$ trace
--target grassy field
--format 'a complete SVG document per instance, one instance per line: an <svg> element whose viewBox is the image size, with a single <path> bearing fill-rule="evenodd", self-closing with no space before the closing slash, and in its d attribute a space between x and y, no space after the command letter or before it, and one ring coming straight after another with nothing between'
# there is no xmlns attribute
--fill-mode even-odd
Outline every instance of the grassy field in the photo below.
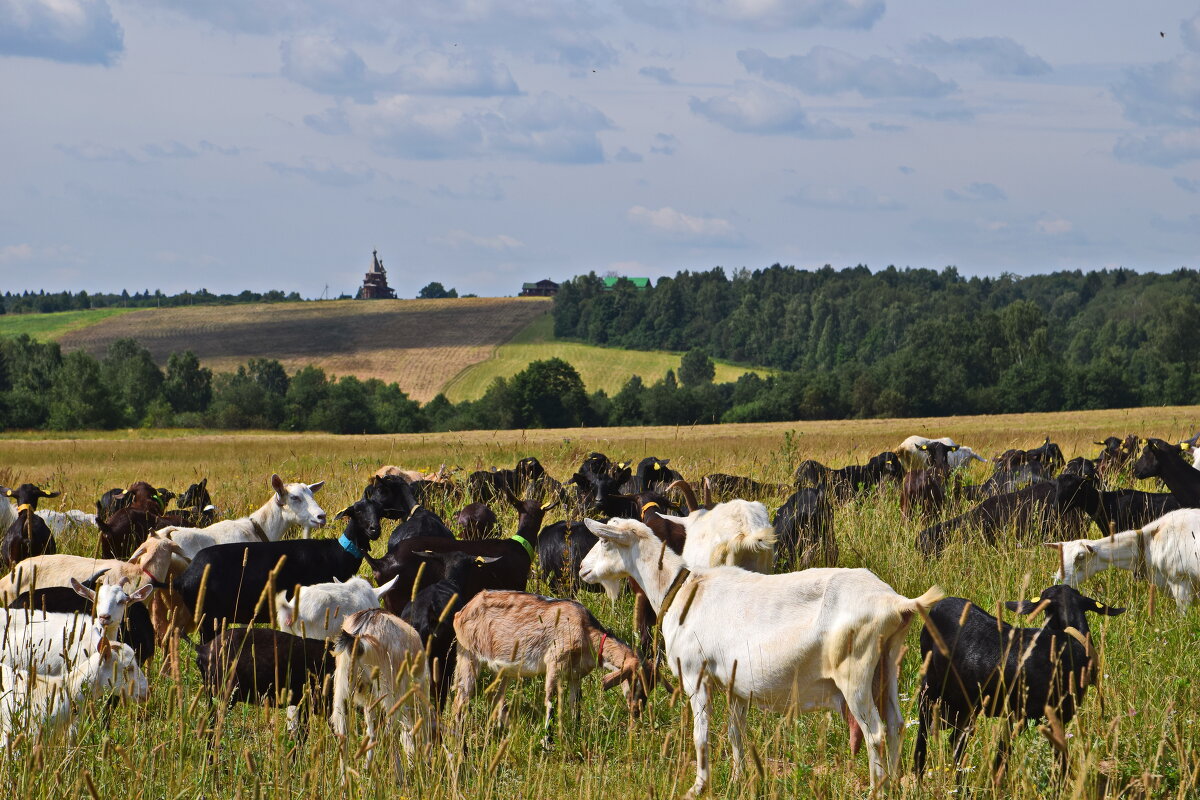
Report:
<svg viewBox="0 0 1200 800"><path fill-rule="evenodd" d="M544 298L464 298L451 300L326 301L303 303L255 304L138 310L67 333L59 339L65 349L84 349L98 358L115 338L132 337L147 347L161 366L171 353L191 349L205 365L217 370L232 370L254 357L277 358L290 372L313 363L329 373L395 381L413 398L423 402L433 398L449 380L469 366L489 358L496 347L542 314L552 302Z"/></svg>
<svg viewBox="0 0 1200 800"><path fill-rule="evenodd" d="M14 336L26 334L40 341L54 341L71 332L94 325L102 321L127 313L133 309L117 308L102 308L85 310L40 314L7 314L0 317L0 336Z"/></svg>
<svg viewBox="0 0 1200 800"><path fill-rule="evenodd" d="M468 367L452 379L443 390L453 402L480 397L496 377L508 378L525 368L531 361L558 357L572 364L579 372L589 392L602 389L611 396L617 392L633 374L638 374L649 385L664 376L668 370L678 370L681 354L658 351L639 351L600 347L581 343L558 341L553 338L553 319L549 313L538 319L507 342L498 346L491 358ZM764 376L772 371L717 362L715 380L719 382L733 381L746 372L755 372Z"/></svg>
<svg viewBox="0 0 1200 800"><path fill-rule="evenodd" d="M148 666L152 695L148 704L84 712L75 742L14 743L2 764L3 784L13 797L210 797L547 798L676 797L690 786L694 773L689 716L684 699L658 691L644 716L630 721L619 693L602 693L595 675L585 682L581 720L567 720L553 749L540 748L541 686L522 680L510 692L510 725L502 731L486 723L492 698L480 695L472 702L464 748L438 745L409 769L399 789L389 759L397 744L386 737L380 755L367 767L359 750L362 729L342 748L323 719L309 719L304 742L287 735L282 711L237 705L221 718L220 744L208 750L205 733L210 702L186 650L179 680L161 655ZM1200 407L1053 414L664 428L595 429L362 437L268 434L87 435L52 439L16 435L0 440L1 480L37 482L65 493L51 508L88 508L103 490L139 479L176 488L207 475L215 503L227 514L244 514L267 499L266 479L273 470L291 480L328 481L317 498L329 512L359 497L369 475L383 462L422 468L444 463L469 469L511 464L522 455L536 454L552 474L564 477L592 449L615 457L665 456L688 477L721 471L786 482L798 461L810 457L835 466L861 461L915 433L951 436L990 456L1010 446L1033 447L1048 433L1071 455L1096 455L1095 439L1132 432L1174 438L1193 434ZM1091 691L1070 728L1071 772L1063 797L1197 797L1200 693L1196 672L1200 611L1180 615L1160 595L1152 614L1148 587L1125 572L1109 572L1090 580L1084 592L1128 613L1092 621L1104 662L1101 691ZM974 541L951 546L939 561L919 556L912 547L919 526L900 519L895 491L837 508L835 525L844 567L869 567L905 596L915 596L935 583L990 610L999 601L1031 597L1048 584L1054 556L1041 548L1007 542L995 548ZM850 758L845 722L825 711L791 717L752 710L747 735L759 759L740 780L730 780L722 695L719 691L712 731L715 796L735 798L865 797L869 794L865 754ZM1050 745L1032 728L1015 736L1012 768L1003 786L993 787L988 770L1000 727L986 721L968 749L963 770L955 772L944 740L930 752L932 769L922 786L906 776L880 795L901 798L1041 798L1055 795ZM899 685L906 719L914 720L919 666L917 625L913 625ZM580 598L621 637L630 638L631 601L627 596L615 605L590 593ZM60 552L91 552L94 537L73 535L60 542ZM912 727L905 736L904 764L911 763ZM515 520L505 511L501 527L510 532ZM772 512L783 497L763 497ZM342 755L349 767L340 783Z"/></svg>

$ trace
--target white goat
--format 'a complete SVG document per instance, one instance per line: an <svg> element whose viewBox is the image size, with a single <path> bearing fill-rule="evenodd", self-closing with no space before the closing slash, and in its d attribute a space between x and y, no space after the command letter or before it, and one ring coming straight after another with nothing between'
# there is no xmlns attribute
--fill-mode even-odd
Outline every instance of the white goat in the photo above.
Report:
<svg viewBox="0 0 1200 800"><path fill-rule="evenodd" d="M339 632L346 617L358 611L379 607L381 597L392 588L399 576L376 588L362 577L355 576L344 582L336 581L300 587L296 596L288 600L288 591L279 591L276 596L276 622L279 629L305 638L328 639Z"/></svg>
<svg viewBox="0 0 1200 800"><path fill-rule="evenodd" d="M7 531L17 519L17 512L15 503L6 498L0 498L0 531Z"/></svg>
<svg viewBox="0 0 1200 800"><path fill-rule="evenodd" d="M54 536L60 536L69 529L81 530L86 528L98 530L97 515L74 509L63 512L46 509L36 510L35 514L43 519Z"/></svg>
<svg viewBox="0 0 1200 800"><path fill-rule="evenodd" d="M1175 600L1180 613L1184 613L1200 589L1200 509L1185 508L1170 512L1138 529L1119 533L1100 539L1085 539L1045 544L1059 551L1060 560L1056 578L1075 588L1097 573L1111 567L1132 570L1144 566L1148 578L1162 590L1169 591Z"/></svg>
<svg viewBox="0 0 1200 800"><path fill-rule="evenodd" d="M905 439L895 451L908 471L927 468L930 462L928 453L920 449L921 445L936 441L948 446L958 446L957 450L947 454L947 461L951 470L957 470L973 459L986 464L987 460L974 452L970 447L959 445L950 437L943 437L935 439L914 435Z"/></svg>
<svg viewBox="0 0 1200 800"><path fill-rule="evenodd" d="M366 755L369 763L377 740L377 716L382 712L384 725L388 726L393 718L400 724L402 748L409 757L414 754L418 735L425 742L431 741L436 727L436 716L429 701L429 676L424 647L416 630L398 617L377 608L357 612L347 617L335 645L335 671L333 681L333 708L330 721L334 734L343 740L346 736L348 706L351 700L363 711L370 746ZM397 772L402 771L401 761L396 761Z"/></svg>
<svg viewBox="0 0 1200 800"><path fill-rule="evenodd" d="M897 681L904 641L912 617L944 596L936 586L917 599L906 599L868 570L824 568L768 576L728 567L688 570L683 559L662 544L645 525L632 519L612 519L607 525L588 519L585 524L600 539L581 563L580 577L591 584L602 578L630 577L643 588L658 617L666 647L666 661L688 695L694 719L693 734L697 757L697 778L688 796L698 795L709 782L708 730L710 709L710 681L726 688L729 698L729 734L736 776L742 757L741 737L750 700L781 713L829 709L846 714L854 742L856 724L867 744L872 786L898 769L904 723L899 703Z"/></svg>
<svg viewBox="0 0 1200 800"><path fill-rule="evenodd" d="M308 538L310 529L326 525L326 515L312 495L323 486L323 481L312 484L298 483L285 484L277 474L273 474L268 481L274 495L261 507L246 517L216 522L204 529L168 526L156 531L154 535L171 540L180 546L184 556L190 559L203 548L219 544L243 542L279 541L290 525L304 528L304 538Z"/></svg>
<svg viewBox="0 0 1200 800"><path fill-rule="evenodd" d="M7 575L0 579L0 603L7 605L19 595L32 589L56 586L70 586L72 579L84 582L103 572L100 582L121 585L129 581L134 587L153 581L166 582L170 573L180 571L187 566L177 545L165 540L148 538L132 555L128 562L114 559L101 559L65 554L36 556L23 560Z"/></svg>
<svg viewBox="0 0 1200 800"><path fill-rule="evenodd" d="M660 514L664 519L683 525L687 533L682 556L689 567L735 566L761 573L771 573L774 562L775 533L766 508L761 502L736 499L716 505L710 510L699 509L685 517Z"/></svg>
<svg viewBox="0 0 1200 800"><path fill-rule="evenodd" d="M606 690L625 683L627 699L631 699L640 662L633 650L603 627L586 607L575 601L549 598L517 591L483 591L466 604L454 617L453 625L458 644L453 715L460 730L467 706L481 669L485 666L500 675L501 679L545 675L545 743L549 742L557 692L560 682L564 685L571 706L578 717L582 678L602 664L612 671L603 677L602 686ZM500 695L500 724L506 722L503 689Z"/></svg>
<svg viewBox="0 0 1200 800"><path fill-rule="evenodd" d="M82 613L45 612L27 609L0 609L0 664L19 670L30 670L49 675L62 675L92 654L98 630L103 638L108 636L105 625Z"/></svg>
<svg viewBox="0 0 1200 800"><path fill-rule="evenodd" d="M91 655L61 676L45 676L0 665L0 749L6 749L16 733L35 733L44 738L73 723L74 710L93 696L107 690L142 703L148 698L148 681L137 663L133 650L128 645L111 642L96 628Z"/></svg>

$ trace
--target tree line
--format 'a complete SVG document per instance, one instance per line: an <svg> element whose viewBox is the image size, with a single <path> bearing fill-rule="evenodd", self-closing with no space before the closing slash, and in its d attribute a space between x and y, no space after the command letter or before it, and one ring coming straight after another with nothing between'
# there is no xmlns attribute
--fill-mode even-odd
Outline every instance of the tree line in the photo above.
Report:
<svg viewBox="0 0 1200 800"><path fill-rule="evenodd" d="M594 273L562 283L554 306L555 336L606 346L639 349L699 349L711 357L777 368L783 372L769 379L742 376L721 421L913 416L1062 410L1193 403L1200 388L1193 326L1200 308L1200 273L1194 270L1140 274L1127 269L1058 272L1041 275L962 278L952 266L943 270L889 268L873 273L866 268L804 270L777 265L759 270L680 272L642 291L623 281L610 291Z"/></svg>

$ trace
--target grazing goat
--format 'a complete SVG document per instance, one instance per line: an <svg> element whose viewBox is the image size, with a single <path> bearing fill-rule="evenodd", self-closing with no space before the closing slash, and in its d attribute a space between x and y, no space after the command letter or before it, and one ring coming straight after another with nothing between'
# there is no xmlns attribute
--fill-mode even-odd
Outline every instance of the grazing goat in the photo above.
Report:
<svg viewBox="0 0 1200 800"><path fill-rule="evenodd" d="M345 582L337 581L309 585L298 589L289 600L289 591L279 591L275 598L276 624L279 629L304 637L316 639L329 639L338 633L345 618L356 611L379 607L381 597L394 585L395 579L376 588L365 579L356 575Z"/></svg>
<svg viewBox="0 0 1200 800"><path fill-rule="evenodd" d="M895 451L905 469L910 470L923 468L928 466L928 452L920 450L920 445L932 442L939 442L949 447L959 448L947 457L951 470L957 470L973 459L986 464L987 460L975 453L971 448L957 443L951 437L942 437L935 439L914 435L905 439Z"/></svg>
<svg viewBox="0 0 1200 800"><path fill-rule="evenodd" d="M1058 503L1063 510L1076 509L1083 511L1093 520L1102 535L1138 528L1170 512L1180 508L1180 504L1171 493L1153 493L1134 490L1100 491L1093 479L1087 479L1072 475L1061 475L1057 481Z"/></svg>
<svg viewBox="0 0 1200 800"><path fill-rule="evenodd" d="M539 485L549 477L540 462L535 457L527 457L517 462L515 469L493 469L489 471L477 471L470 474L467 482L469 493L475 502L488 503L497 501L506 493L524 495L532 484L544 492L546 487Z"/></svg>
<svg viewBox="0 0 1200 800"><path fill-rule="evenodd" d="M746 710L751 701L783 713L829 708L853 718L867 743L872 787L898 768L904 722L899 703L897 681L905 638L911 619L944 595L936 586L917 599L906 599L866 569L813 569L778 575L760 575L735 568L688 569L683 558L664 548L648 527L636 521L616 519L604 524L589 519L586 524L601 539L582 564L581 577L590 583L602 578L630 577L642 587L658 615L666 647L666 659L690 699L698 773L688 797L698 796L710 780L708 737L711 681L724 688L729 699L729 735L734 757L734 780L740 770Z"/></svg>
<svg viewBox="0 0 1200 800"><path fill-rule="evenodd" d="M1074 475L1084 478L1091 479L1099 477L1096 461L1082 457L1076 457L1069 460L1064 467L1059 476Z"/></svg>
<svg viewBox="0 0 1200 800"><path fill-rule="evenodd" d="M287 706L288 729L303 731L301 710L306 714L314 709L323 714L328 713L326 678L332 677L335 668L334 660L325 641L302 637L270 629L250 627L228 629L210 641L196 646L196 663L204 684L227 703L236 702ZM301 702L307 694L309 703Z"/></svg>
<svg viewBox="0 0 1200 800"><path fill-rule="evenodd" d="M1056 482L1049 481L1035 484L1018 491L988 498L967 513L924 529L917 535L916 550L926 555L939 556L954 536L964 537L970 532L980 532L987 543L994 544L1001 533L1010 530L1014 531L1020 540L1039 534L1045 538L1066 531L1082 531L1086 519L1079 510L1063 513L1058 504Z"/></svg>
<svg viewBox="0 0 1200 800"><path fill-rule="evenodd" d="M1182 614L1200 591L1200 510L1186 508L1170 512L1136 530L1126 531L1102 538L1049 543L1045 546L1056 548L1059 554L1059 569L1055 577L1069 585L1077 587L1097 573L1111 567L1129 570L1144 570L1149 580L1162 590L1169 591Z"/></svg>
<svg viewBox="0 0 1200 800"><path fill-rule="evenodd" d="M468 540L481 540L489 538L498 521L494 512L486 505L482 503L471 503L459 511L454 517L454 522L461 530L461 538Z"/></svg>
<svg viewBox="0 0 1200 800"><path fill-rule="evenodd" d="M134 650L140 664L145 664L153 657L155 650L155 634L148 609L142 603L154 589L148 583L130 594L125 591L126 577L120 585L101 582L98 589L94 584L104 576L102 572L86 584L73 579L71 587L51 586L24 593L7 605L8 609L28 609L44 612L74 614L91 614L105 629L105 635L130 645Z"/></svg>
<svg viewBox="0 0 1200 800"><path fill-rule="evenodd" d="M956 764L960 759L977 715L1005 718L1009 724L1056 717L1064 727L1071 721L1088 685L1095 682L1096 662L1085 612L1118 615L1126 609L1107 607L1067 586L1055 585L1029 601L1007 602L1007 609L1029 616L1045 609L1046 621L1044 628L1017 628L1002 622L963 598L947 597L932 607L919 641L926 667L919 692L919 724L914 754L914 770L919 776L925 769L928 732L936 715L953 733ZM993 767L998 774L1007 760L1010 729L1006 729ZM1066 741L1053 739L1063 770L1066 765Z"/></svg>
<svg viewBox="0 0 1200 800"><path fill-rule="evenodd" d="M888 451L872 457L866 465L851 465L838 469L832 469L812 460L802 462L795 472L795 483L797 487L813 487L824 484L832 499L845 503L856 496L872 490L886 480L900 483L906 470L896 453Z"/></svg>
<svg viewBox="0 0 1200 800"><path fill-rule="evenodd" d="M587 608L577 602L512 591L486 591L477 595L454 616L453 623L459 651L452 716L459 731L482 667L487 667L502 678L545 676L544 745L552 740L555 703L559 689L565 690L572 711L578 723L582 678L600 666L611 670L601 681L605 691L623 683L627 699L631 698L641 663L632 649L603 626ZM504 692L501 687L499 722L505 724Z"/></svg>
<svg viewBox="0 0 1200 800"><path fill-rule="evenodd" d="M177 509L170 516L177 516L183 519L182 525L201 528L209 526L216 520L216 508L207 489L207 476L198 483L190 485L176 500Z"/></svg>
<svg viewBox="0 0 1200 800"><path fill-rule="evenodd" d="M372 501L360 500L337 514L349 520L340 539L297 540L219 544L201 550L182 573L166 587L172 590L168 595L176 605L176 624L188 629L199 625L201 641L209 641L224 623L272 622L274 617L269 608L278 590L348 579L356 574L373 540L379 537L379 505Z"/></svg>
<svg viewBox="0 0 1200 800"><path fill-rule="evenodd" d="M690 567L737 566L747 570L763 573L771 572L774 562L775 533L765 506L761 503L742 500L733 500L716 505L711 511L698 511L686 517L658 513L662 519L682 525L686 533L682 556Z"/></svg>
<svg viewBox="0 0 1200 800"><path fill-rule="evenodd" d="M148 580L160 583L165 582L173 570L181 572L188 563L182 558L178 546L166 540L149 539L132 555L129 561L97 559L88 557L60 554L34 557L23 562L9 574L0 579L0 603L7 604L13 602L16 597L33 589L57 586L70 586L72 579L84 582L103 572L102 582L120 585L130 580L133 586L139 586Z"/></svg>
<svg viewBox="0 0 1200 800"><path fill-rule="evenodd" d="M16 734L35 732L40 739L72 725L74 711L94 696L107 692L142 703L149 697L147 679L135 660L133 650L126 645L108 642L99 628L95 628L92 655L60 676L50 676L0 665L0 746L6 753Z"/></svg>
<svg viewBox="0 0 1200 800"><path fill-rule="evenodd" d="M219 521L205 528L172 526L158 532L176 542L187 557L194 558L200 550L216 545L249 542L278 542L290 525L304 528L304 538L308 539L309 529L325 526L326 514L313 497L313 493L323 486L324 480L313 484L297 483L285 484L276 473L267 481L273 492L272 497L260 508L244 518Z"/></svg>
<svg viewBox="0 0 1200 800"><path fill-rule="evenodd" d="M427 537L405 540L380 559L369 559L377 585L399 576L392 589L383 596L384 608L394 614L401 614L417 592L442 578L440 564L422 558L416 554L423 551L444 552L459 551L473 556L496 557L496 561L482 566L479 578L480 588L524 590L528 580L542 520L546 512L558 504L557 500L544 506L535 500L520 500L509 494L507 500L518 512L518 528L511 538L474 541Z"/></svg>
<svg viewBox="0 0 1200 800"><path fill-rule="evenodd" d="M97 516L77 509L73 509L63 512L46 509L36 511L37 516L41 517L48 527L53 536L60 536L69 529L76 530L81 530L85 528L98 528Z"/></svg>
<svg viewBox="0 0 1200 800"><path fill-rule="evenodd" d="M15 497L17 501L16 517L6 530L0 548L0 569L11 568L28 557L56 553L56 545L52 532L44 520L36 514L38 499L58 497L60 492L48 492L35 485L26 483L19 486L15 491L6 487L0 487L0 493L8 497Z"/></svg>
<svg viewBox="0 0 1200 800"><path fill-rule="evenodd" d="M363 497L379 504L382 518L402 520L390 536L388 542L388 550L407 539L430 536L454 539L454 534L435 513L422 507L416 498L412 486L401 478L396 476L382 477L375 476L365 490Z"/></svg>
<svg viewBox="0 0 1200 800"><path fill-rule="evenodd" d="M1159 477L1179 502L1182 508L1200 508L1200 471L1195 470L1184 456L1184 450L1163 440L1151 438L1145 440L1143 451L1133 467L1133 475L1139 479Z"/></svg>
<svg viewBox="0 0 1200 800"><path fill-rule="evenodd" d="M824 486L814 488L803 488L792 494L776 512L773 522L776 539L776 561L790 569L805 569L818 564L828 567L837 566L839 550L834 534L834 518L832 506L828 499Z"/></svg>
<svg viewBox="0 0 1200 800"><path fill-rule="evenodd" d="M661 459L651 456L642 459L638 464L632 478L632 484L629 488L629 493L637 493L653 491L661 493L665 491L667 486L677 480L681 480L682 476L676 471L669 468L670 459Z"/></svg>
<svg viewBox="0 0 1200 800"><path fill-rule="evenodd" d="M335 645L335 668L333 686L333 709L329 720L334 734L344 740L348 732L347 713L351 701L364 712L369 746L365 758L370 762L377 741L378 717L382 713L384 727L395 719L400 725L402 747L409 758L414 755L418 737L428 743L436 734L437 719L429 703L429 680L425 656L419 635L412 627L399 618L380 609L370 609L355 613L346 619Z"/></svg>
<svg viewBox="0 0 1200 800"><path fill-rule="evenodd" d="M432 698L439 712L443 709L455 667L457 650L453 626L454 615L480 591L480 569L483 565L495 562L495 557L474 556L459 552L434 553L426 551L416 553L419 557L440 563L443 578L419 591L401 614L401 618L416 630L424 644L429 664Z"/></svg>
<svg viewBox="0 0 1200 800"><path fill-rule="evenodd" d="M537 554L542 578L547 582L552 592L557 595L574 595L581 589L592 591L602 590L580 582L578 576L579 564L597 540L582 522L559 521L543 528L537 538ZM613 589L613 597L619 590L619 586Z"/></svg>
<svg viewBox="0 0 1200 800"><path fill-rule="evenodd" d="M910 470L904 476L901 487L900 504L902 515L906 518L911 518L914 514L914 510L925 520L936 518L945 506L946 498L945 484L950 474L948 455L958 450L958 445L948 446L936 440L918 445L918 450L927 456L929 465L927 468Z"/></svg>
<svg viewBox="0 0 1200 800"><path fill-rule="evenodd" d="M1111 484L1127 466L1131 462L1136 458L1139 446L1139 438L1134 435L1128 435L1123 439L1113 436L1107 437L1104 441L1094 442L1103 448L1096 461L1099 475L1104 482Z"/></svg>

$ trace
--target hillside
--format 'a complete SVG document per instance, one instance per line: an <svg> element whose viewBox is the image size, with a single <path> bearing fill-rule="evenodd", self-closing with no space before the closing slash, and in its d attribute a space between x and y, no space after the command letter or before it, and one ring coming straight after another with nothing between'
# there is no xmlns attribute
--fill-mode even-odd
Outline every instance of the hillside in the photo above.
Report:
<svg viewBox="0 0 1200 800"><path fill-rule="evenodd" d="M251 358L277 358L291 372L311 363L333 374L394 381L413 398L423 402L435 396L446 383L472 365L490 358L497 346L547 312L552 301L542 298L466 298L449 300L335 301L133 310L57 336L64 350L82 349L99 358L113 340L130 336L146 346L161 366L172 352L192 349L204 364L216 370L231 370Z"/></svg>
<svg viewBox="0 0 1200 800"><path fill-rule="evenodd" d="M131 309L119 308L94 309L48 313L33 313L7 314L0 317L0 336L15 336L26 334L39 341L55 341L69 332L93 325L103 320L129 312Z"/></svg>
<svg viewBox="0 0 1200 800"><path fill-rule="evenodd" d="M662 351L627 350L555 340L553 336L553 317L546 313L508 341L498 346L492 357L466 368L446 385L444 391L452 402L481 397L495 377L510 377L525 368L531 361L557 357L569 362L578 370L589 393L601 389L611 396L617 392L633 374L638 374L648 384L660 380L668 370L679 368L680 354ZM771 371L717 362L715 378L717 382L733 381L746 372L756 372L764 376Z"/></svg>

